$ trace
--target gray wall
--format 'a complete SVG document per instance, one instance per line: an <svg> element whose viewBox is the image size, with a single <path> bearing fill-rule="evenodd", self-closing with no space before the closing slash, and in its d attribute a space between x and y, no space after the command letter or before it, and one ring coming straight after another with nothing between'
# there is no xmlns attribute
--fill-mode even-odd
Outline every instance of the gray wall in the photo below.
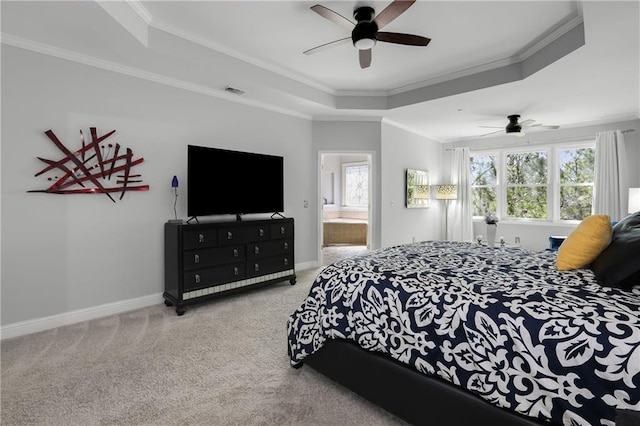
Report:
<svg viewBox="0 0 640 426"><path fill-rule="evenodd" d="M305 268L318 266L321 199L318 166L321 152L364 152L372 155L373 195L371 247L381 247L383 226L391 226L386 244L438 236L420 231L406 222L426 212L403 212L411 216L400 218L392 216L384 225L381 212L383 176L393 176L384 189L402 206L404 168L424 166L437 175L437 163L432 160L417 164L411 158L432 157L438 145L421 137L384 125L387 142L396 154L382 167L383 126L380 120L360 122L314 122L180 89L17 48L2 45L2 301L0 319L3 331L11 329L4 337L71 322L160 302L164 284L163 261L163 224L173 216L173 192L170 184L173 174L180 179L177 214L186 220L186 145L192 144L279 155L285 158L285 215L296 219L296 268ZM50 183L33 175L43 167L37 157L57 159L62 157L43 132L51 128L70 149L80 148L79 131L89 132L89 127L97 127L99 134L116 129L110 141L132 149L135 156L145 160L136 170L150 187L148 192L128 192L122 201L113 204L105 195L57 195L26 192L46 188ZM394 235L400 220L407 229ZM428 150L420 146L421 139L429 144ZM437 208L426 213L437 216Z"/></svg>
<svg viewBox="0 0 640 426"><path fill-rule="evenodd" d="M316 232L318 237L322 229L321 222L321 199L320 184L321 174L319 173L320 157L323 153L361 153L372 154L372 197L370 201L372 209L369 225L371 229L371 235L370 248L379 248L382 223L380 219L380 185L381 155L380 151L381 141L381 123L377 121L361 121L357 122L347 121L315 121L312 126L313 150L315 154L315 160L310 178L316 183L318 196L314 201L313 209L316 214ZM320 259L320 239L316 237L316 258Z"/></svg>
<svg viewBox="0 0 640 426"><path fill-rule="evenodd" d="M405 207L405 172L407 168L429 171L431 184L441 183L443 178L441 174L442 146L437 142L387 124L383 123L382 130L382 187L381 191L382 233L381 239L383 247L426 240L444 239L443 205L435 200L431 200L430 208L422 209L409 209Z"/></svg>
<svg viewBox="0 0 640 426"><path fill-rule="evenodd" d="M193 144L280 155L285 157L285 215L296 219L296 261L299 266L316 262L313 209L303 208L303 201L315 198L316 183L309 173L313 168L310 121L218 99L3 45L2 50L2 302L1 321L3 325L86 309L102 305L153 295L157 304L164 284L163 263L163 223L173 217L173 194L170 184L173 175L177 175L181 183L178 205L178 216L186 219L186 145ZM45 179L33 176L43 165L36 157L58 159L63 157L42 132L52 129L64 144L75 150L80 147L79 129L87 133L94 125L100 134L116 129L110 140L132 149L136 157L143 157L145 162L136 168L150 188L148 192L128 192L122 201L113 204L105 195L57 195L26 192L50 186Z"/></svg>
<svg viewBox="0 0 640 426"><path fill-rule="evenodd" d="M404 173L407 167L429 170L433 184L448 181L450 160L446 147L470 145L475 149L521 142L560 141L608 129L634 128L636 133L626 134L632 186L640 187L640 120L531 134L529 139L501 138L462 142L445 146L377 120L357 122L307 120L191 92L4 45L2 49L2 142L1 153L2 225L1 328L22 323L54 324L50 318L86 319L85 311L106 312L114 305L137 307L161 302L163 287L163 223L173 217L173 193L169 183L175 174L181 182L177 216L186 219L186 145L193 144L280 155L285 157L285 215L296 219L296 265L299 269L318 265L321 198L318 165L322 152L362 152L372 154L373 196L371 247L375 248L422 240L442 238L444 229L443 206L434 199L428 209L409 210L404 207ZM144 163L136 168L151 191L127 193L122 201L113 204L105 195L59 195L26 193L49 186L47 182L33 176L43 165L36 157L62 158L43 132L51 128L68 147L79 148L79 129L88 132L89 127L97 127L100 134L115 129L112 141L132 149L136 157L144 157ZM570 226L500 224L499 236L521 236L525 247L546 248L548 235L569 233Z"/></svg>

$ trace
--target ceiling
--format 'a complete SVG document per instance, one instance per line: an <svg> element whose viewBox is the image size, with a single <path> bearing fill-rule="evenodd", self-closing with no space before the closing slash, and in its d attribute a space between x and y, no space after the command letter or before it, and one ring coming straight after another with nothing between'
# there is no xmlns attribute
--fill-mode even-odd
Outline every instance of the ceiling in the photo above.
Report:
<svg viewBox="0 0 640 426"><path fill-rule="evenodd" d="M426 48L378 42L372 50L372 66L360 69L357 51L350 42L306 56L304 50L350 35L349 31L309 9L317 2L351 20L355 6L370 5L379 13L392 1L232 1L88 1L2 2L2 42L8 44L214 96L315 120L383 120L441 142L473 138L492 131L478 126L505 126L509 114L520 114L523 119L567 127L640 118L640 14L639 1L417 1L383 30L415 34L433 39ZM223 90L229 86L245 91L238 96Z"/></svg>

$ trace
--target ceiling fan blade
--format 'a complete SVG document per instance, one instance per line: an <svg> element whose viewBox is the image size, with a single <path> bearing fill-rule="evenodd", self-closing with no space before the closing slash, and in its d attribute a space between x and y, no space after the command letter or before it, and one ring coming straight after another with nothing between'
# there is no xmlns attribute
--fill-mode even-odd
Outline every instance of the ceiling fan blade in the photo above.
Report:
<svg viewBox="0 0 640 426"><path fill-rule="evenodd" d="M500 130L488 133L481 135L479 136L482 137L490 135L499 133L504 132L504 129L503 129L501 130Z"/></svg>
<svg viewBox="0 0 640 426"><path fill-rule="evenodd" d="M359 50L359 59L360 65L362 69L368 68L370 66L372 57L372 53L371 49L366 49L368 50Z"/></svg>
<svg viewBox="0 0 640 426"><path fill-rule="evenodd" d="M304 54L309 55L326 49L332 47L339 45L344 44L351 41L351 37L345 37L347 38L340 39L314 47L303 52Z"/></svg>
<svg viewBox="0 0 640 426"><path fill-rule="evenodd" d="M490 128L501 129L505 129L505 127L503 126L489 126L481 125L477 127L484 128Z"/></svg>
<svg viewBox="0 0 640 426"><path fill-rule="evenodd" d="M537 124L532 124L525 127L535 127L549 129L557 129L561 127L557 125L544 125L541 123L535 123Z"/></svg>
<svg viewBox="0 0 640 426"><path fill-rule="evenodd" d="M319 4L317 4L309 8L321 16L345 28L350 31L354 28L355 24L351 21L345 17L332 10L325 7Z"/></svg>
<svg viewBox="0 0 640 426"><path fill-rule="evenodd" d="M535 121L536 120L531 119L527 119L519 123L521 127L525 127L534 125Z"/></svg>
<svg viewBox="0 0 640 426"><path fill-rule="evenodd" d="M432 39L416 35L399 33L391 32L377 32L376 39L379 41L407 45L423 46L427 46Z"/></svg>
<svg viewBox="0 0 640 426"><path fill-rule="evenodd" d="M404 0L395 0L390 4L380 13L376 16L374 20L378 27L378 29L381 29L399 16L415 2L415 0L406 1Z"/></svg>

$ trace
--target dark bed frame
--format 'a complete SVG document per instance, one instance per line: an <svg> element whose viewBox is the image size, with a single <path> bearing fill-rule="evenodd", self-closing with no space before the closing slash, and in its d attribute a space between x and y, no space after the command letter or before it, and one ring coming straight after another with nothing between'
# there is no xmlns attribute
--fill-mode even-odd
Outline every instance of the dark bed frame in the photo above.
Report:
<svg viewBox="0 0 640 426"><path fill-rule="evenodd" d="M349 341L338 339L328 339L320 350L304 359L304 363L319 372L407 422L414 425L463 426L475 425L510 426L531 426L550 425L551 423L527 417L491 404L473 393L434 376L427 376L406 365L378 353L367 351ZM617 426L631 425L640 420L639 413L620 410L616 422Z"/></svg>

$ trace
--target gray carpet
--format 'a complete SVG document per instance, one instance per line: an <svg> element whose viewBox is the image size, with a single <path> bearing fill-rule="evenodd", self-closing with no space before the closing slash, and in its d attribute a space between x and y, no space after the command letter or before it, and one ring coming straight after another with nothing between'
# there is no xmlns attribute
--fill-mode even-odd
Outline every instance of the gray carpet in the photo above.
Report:
<svg viewBox="0 0 640 426"><path fill-rule="evenodd" d="M323 257L323 265L328 265L342 259L359 255L368 253L369 251L366 246L352 245L333 245L329 246L323 247L322 251Z"/></svg>
<svg viewBox="0 0 640 426"><path fill-rule="evenodd" d="M289 366L286 348L286 320L303 300L318 270L298 271L298 283L294 286L284 282L188 307L185 315L179 318L173 309L160 305L8 340L1 342L1 425L324 425L390 425L403 423L392 415L327 379L307 366L297 370Z"/></svg>

